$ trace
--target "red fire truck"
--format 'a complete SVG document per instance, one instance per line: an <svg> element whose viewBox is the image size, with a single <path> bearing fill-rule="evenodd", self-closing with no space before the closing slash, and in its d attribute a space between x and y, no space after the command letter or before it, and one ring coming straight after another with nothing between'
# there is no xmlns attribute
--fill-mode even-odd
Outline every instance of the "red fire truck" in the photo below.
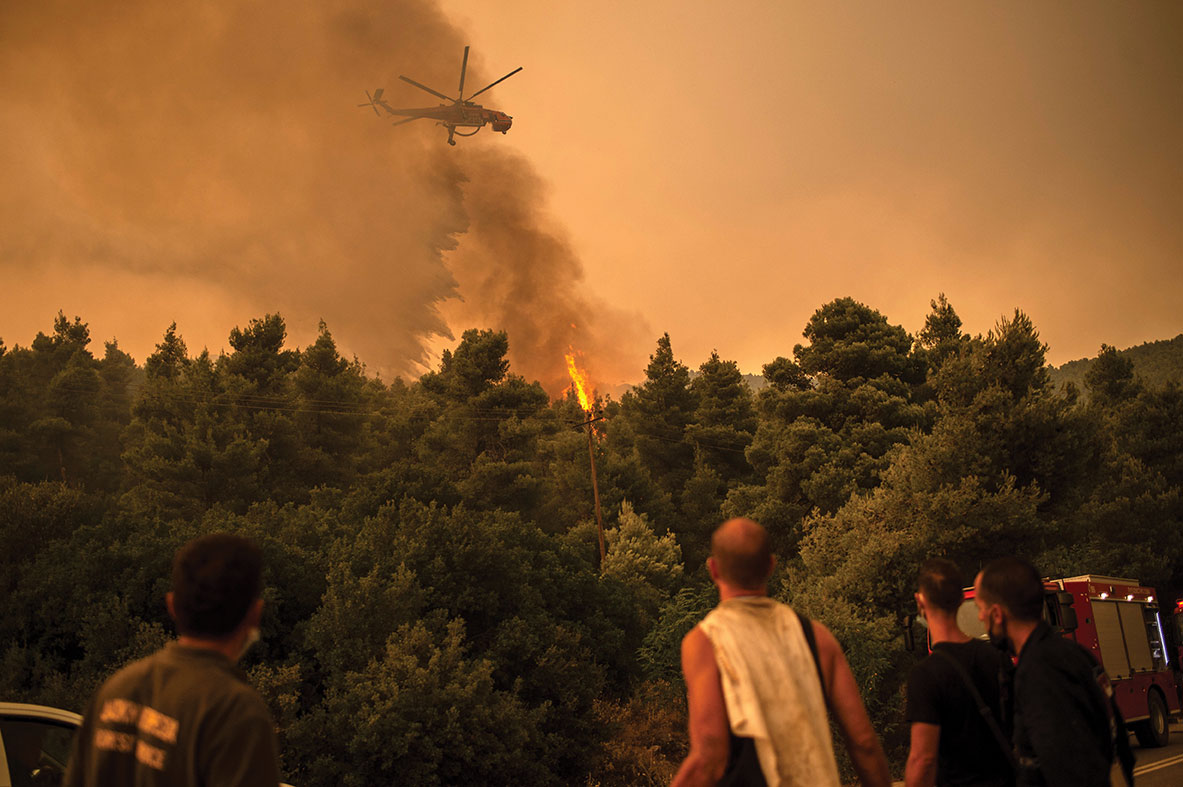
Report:
<svg viewBox="0 0 1183 787"><path fill-rule="evenodd" d="M1045 617L1055 630L1090 650L1103 666L1113 686L1118 706L1143 746L1156 747L1168 743L1168 716L1180 713L1179 673L1170 665L1159 608L1159 600L1154 589L1142 586L1137 580L1095 575L1085 575L1045 581ZM985 636L970 589L958 615L958 625L971 636ZM1183 600L1173 605L1171 622L1179 644L1175 666L1183 656Z"/></svg>

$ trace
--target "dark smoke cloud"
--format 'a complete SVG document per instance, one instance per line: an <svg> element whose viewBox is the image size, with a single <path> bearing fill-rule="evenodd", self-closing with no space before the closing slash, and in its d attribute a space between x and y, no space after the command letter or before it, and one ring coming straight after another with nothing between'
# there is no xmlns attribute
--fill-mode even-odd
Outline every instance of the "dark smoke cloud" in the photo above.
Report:
<svg viewBox="0 0 1183 787"><path fill-rule="evenodd" d="M541 381L548 391L557 392L570 384L563 354L573 348L593 380L610 383L635 382L644 361L643 349L651 339L647 325L638 316L625 314L586 292L581 263L561 228L540 209L546 203L544 185L525 160L488 147L465 150L461 162L470 179L464 185L466 207L470 218L468 232L457 249L447 257L465 295L465 302L449 304L446 311L456 324L489 324L509 331L511 368Z"/></svg>
<svg viewBox="0 0 1183 787"><path fill-rule="evenodd" d="M0 172L0 268L11 299L25 281L64 282L85 273L107 283L67 311L131 311L149 303L182 305L199 290L243 309L238 324L269 310L284 313L294 337L309 337L318 319L324 318L343 348L385 373L415 374L428 360L427 343L453 335L440 307L460 295L465 301L459 313L510 330L516 372L553 382L564 361L548 356L572 338L570 322L591 328L578 289L581 263L553 229L539 229L541 190L527 163L498 151L495 140L480 137L452 150L427 120L396 129L354 105L365 99L362 90L384 86L395 105L430 106L427 96L396 80L401 71L446 92L454 88L464 39L433 3L416 0L267 4L228 0L168 3L8 2L0 13ZM221 347L230 325L205 324L193 317L178 326L191 345ZM156 318L151 341L159 338L169 319ZM477 61L468 76L472 85L484 77ZM495 284L474 290L484 277ZM48 325L57 303L42 318ZM588 347L603 346L584 335Z"/></svg>

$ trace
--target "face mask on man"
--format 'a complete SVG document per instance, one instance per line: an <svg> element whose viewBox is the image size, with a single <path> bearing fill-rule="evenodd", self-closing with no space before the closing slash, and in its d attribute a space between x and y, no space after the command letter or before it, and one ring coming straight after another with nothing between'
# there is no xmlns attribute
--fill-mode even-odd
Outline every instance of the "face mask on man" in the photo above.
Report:
<svg viewBox="0 0 1183 787"><path fill-rule="evenodd" d="M999 650L1009 655L1011 650L1011 644L1008 637L1006 636L1004 627L999 627L1001 630L996 630L992 616L987 622L987 630L988 640L990 644Z"/></svg>
<svg viewBox="0 0 1183 787"><path fill-rule="evenodd" d="M249 629L245 638L242 646L237 656L236 661L242 659L252 646L256 644L261 638L260 630L257 626Z"/></svg>

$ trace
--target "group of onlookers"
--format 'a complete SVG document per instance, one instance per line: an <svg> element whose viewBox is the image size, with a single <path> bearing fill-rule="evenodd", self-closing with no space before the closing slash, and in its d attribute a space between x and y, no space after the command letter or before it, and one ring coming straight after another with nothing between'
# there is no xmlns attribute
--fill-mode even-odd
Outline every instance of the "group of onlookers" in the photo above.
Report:
<svg viewBox="0 0 1183 787"><path fill-rule="evenodd" d="M1114 768L1132 785L1133 756L1104 674L1088 650L1056 633L1043 619L1044 585L1036 568L1018 557L1003 557L986 564L975 578L973 597L989 641L972 638L957 626L957 613L965 599L965 582L955 563L932 558L920 568L915 599L930 636L931 652L909 674L905 714L911 737L905 777L907 787L960 784L969 787L1110 787ZM861 784L877 787L890 785L888 765L841 649L826 627L767 597L766 586L775 563L764 528L749 519L725 522L713 535L708 568L721 602L683 641L682 657L689 709L690 752L674 779L673 785L839 785L839 778L830 735L830 718L839 726Z"/></svg>
<svg viewBox="0 0 1183 787"><path fill-rule="evenodd" d="M1036 568L1017 557L1003 557L987 564L974 580L974 600L990 641L971 638L956 623L966 583L953 562L932 558L920 567L915 601L928 630L931 653L913 668L908 681L905 715L912 735L905 776L907 787L931 785L1109 787L1115 761L1132 785L1132 756L1103 674L1088 651L1055 633L1043 619L1044 587ZM766 531L752 520L734 518L713 533L708 568L720 602L682 641L682 665L687 689L690 749L672 785L746 785L838 787L839 778L829 722L837 724L862 785L888 787L889 767L843 651L829 629L767 596L767 583L775 564ZM95 694L80 728L65 779L67 787L108 785L247 786L279 783L275 729L264 702L235 664L257 638L261 611L261 553L249 540L221 533L194 540L178 551L166 603L180 633L177 641L114 674Z"/></svg>

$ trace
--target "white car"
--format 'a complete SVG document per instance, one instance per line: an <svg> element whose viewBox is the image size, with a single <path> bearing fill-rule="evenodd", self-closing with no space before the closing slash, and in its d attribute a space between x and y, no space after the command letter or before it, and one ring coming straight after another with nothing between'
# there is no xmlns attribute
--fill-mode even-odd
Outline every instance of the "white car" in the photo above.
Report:
<svg viewBox="0 0 1183 787"><path fill-rule="evenodd" d="M61 784L70 753L74 735L82 720L79 714L55 708L31 704L0 702L0 787L56 787ZM281 782L280 787L292 787Z"/></svg>
<svg viewBox="0 0 1183 787"><path fill-rule="evenodd" d="M82 719L80 715L65 710L30 704L0 702L0 787L54 787L61 783L69 756L74 734Z"/></svg>

